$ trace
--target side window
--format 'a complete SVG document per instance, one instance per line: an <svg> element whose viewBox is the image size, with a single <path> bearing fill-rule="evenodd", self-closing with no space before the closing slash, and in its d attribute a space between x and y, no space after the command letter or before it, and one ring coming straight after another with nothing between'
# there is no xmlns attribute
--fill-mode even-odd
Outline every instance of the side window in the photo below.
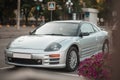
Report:
<svg viewBox="0 0 120 80"><path fill-rule="evenodd" d="M81 32L86 33L94 33L94 30L92 25L88 23L84 23L83 25L82 23L80 30L81 28Z"/></svg>
<svg viewBox="0 0 120 80"><path fill-rule="evenodd" d="M96 33L97 32L100 30L95 26L97 25L92 25Z"/></svg>

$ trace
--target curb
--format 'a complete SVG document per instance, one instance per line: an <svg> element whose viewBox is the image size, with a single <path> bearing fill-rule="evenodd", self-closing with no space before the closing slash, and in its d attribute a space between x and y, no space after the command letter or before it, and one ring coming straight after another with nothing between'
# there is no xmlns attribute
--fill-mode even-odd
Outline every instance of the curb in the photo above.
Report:
<svg viewBox="0 0 120 80"><path fill-rule="evenodd" d="M12 26L8 24L6 25L1 25L0 23L0 28L4 28L4 27L8 28L13 27L17 28L17 25L12 25ZM20 27L25 28L29 26L23 25ZM34 28L35 28L35 25L32 25L29 27Z"/></svg>

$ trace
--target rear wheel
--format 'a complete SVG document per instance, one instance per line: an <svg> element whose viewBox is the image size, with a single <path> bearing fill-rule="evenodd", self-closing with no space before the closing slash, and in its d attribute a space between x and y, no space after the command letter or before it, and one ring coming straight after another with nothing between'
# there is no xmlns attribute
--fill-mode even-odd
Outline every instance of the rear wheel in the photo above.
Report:
<svg viewBox="0 0 120 80"><path fill-rule="evenodd" d="M104 54L104 57L107 57L109 53L109 42L107 41L106 40L103 44L103 46L102 50Z"/></svg>
<svg viewBox="0 0 120 80"><path fill-rule="evenodd" d="M76 70L76 69L78 66L79 62L78 51L75 47L71 47L68 52L67 54L66 61L66 70L68 71L72 71Z"/></svg>

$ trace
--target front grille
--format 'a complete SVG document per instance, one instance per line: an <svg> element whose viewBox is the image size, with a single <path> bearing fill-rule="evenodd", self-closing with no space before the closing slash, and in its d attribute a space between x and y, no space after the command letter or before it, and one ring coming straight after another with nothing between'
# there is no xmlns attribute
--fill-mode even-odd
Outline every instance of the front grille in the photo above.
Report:
<svg viewBox="0 0 120 80"><path fill-rule="evenodd" d="M53 64L56 65L54 64L59 64L59 62L51 62L48 64Z"/></svg>
<svg viewBox="0 0 120 80"><path fill-rule="evenodd" d="M10 58L9 56L8 61L14 63L22 64L35 65L41 65L42 64L42 60L40 59L29 59L17 58Z"/></svg>
<svg viewBox="0 0 120 80"><path fill-rule="evenodd" d="M54 58L50 59L49 65L50 64L52 65L59 64L59 60L61 59L58 58Z"/></svg>
<svg viewBox="0 0 120 80"><path fill-rule="evenodd" d="M59 58L53 58L51 59L49 60L51 61L59 61Z"/></svg>

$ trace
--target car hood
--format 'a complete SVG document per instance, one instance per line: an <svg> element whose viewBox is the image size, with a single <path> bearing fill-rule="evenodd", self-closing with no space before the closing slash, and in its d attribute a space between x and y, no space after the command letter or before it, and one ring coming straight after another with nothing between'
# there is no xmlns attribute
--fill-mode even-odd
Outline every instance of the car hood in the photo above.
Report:
<svg viewBox="0 0 120 80"><path fill-rule="evenodd" d="M61 36L53 36L47 35L49 36L45 35L38 35L40 36L36 35L30 35L26 36L22 36L16 39L11 43L10 47L12 48L16 48L31 49L38 49L43 50L44 49L54 42L56 42L60 43L65 40L70 39L71 39L71 37Z"/></svg>

